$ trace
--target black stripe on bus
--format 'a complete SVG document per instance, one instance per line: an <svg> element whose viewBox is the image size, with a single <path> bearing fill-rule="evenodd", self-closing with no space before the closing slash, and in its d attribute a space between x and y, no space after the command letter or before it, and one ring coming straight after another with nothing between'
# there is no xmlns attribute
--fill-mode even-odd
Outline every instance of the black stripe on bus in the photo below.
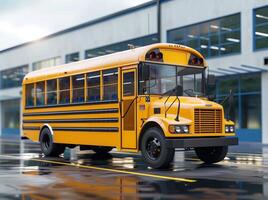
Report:
<svg viewBox="0 0 268 200"><path fill-rule="evenodd" d="M40 130L40 127L34 127L30 126L32 127L27 127L23 126L22 129L25 130Z"/></svg>
<svg viewBox="0 0 268 200"><path fill-rule="evenodd" d="M28 113L24 113L23 116L39 116L43 115L41 116L48 115L60 115L77 114L94 114L111 113L118 113L118 109L116 108L110 108L106 109L102 109L88 110L81 110L67 111L63 111L47 112L40 112Z"/></svg>
<svg viewBox="0 0 268 200"><path fill-rule="evenodd" d="M83 122L95 122L99 123L104 122L118 122L118 118L85 118L81 119L45 119L29 120L23 120L23 123L71 123L78 122L76 123Z"/></svg>
<svg viewBox="0 0 268 200"><path fill-rule="evenodd" d="M53 128L53 130L64 131L78 131L99 132L118 132L119 129L116 127L89 127L85 128L81 127L78 128L74 127L71 128L67 127L57 127Z"/></svg>
<svg viewBox="0 0 268 200"><path fill-rule="evenodd" d="M118 103L118 100L102 100L102 101L86 102L71 103L59 104L44 105L32 106L27 106L24 108L29 109L33 109L44 108L59 107L74 106L81 105L79 106L86 105L92 105L105 104Z"/></svg>
<svg viewBox="0 0 268 200"><path fill-rule="evenodd" d="M54 126L53 131L77 131L94 132L118 132L119 129L116 127L84 127L86 128L82 127L55 127ZM40 130L40 127L27 127L23 126L23 130Z"/></svg>

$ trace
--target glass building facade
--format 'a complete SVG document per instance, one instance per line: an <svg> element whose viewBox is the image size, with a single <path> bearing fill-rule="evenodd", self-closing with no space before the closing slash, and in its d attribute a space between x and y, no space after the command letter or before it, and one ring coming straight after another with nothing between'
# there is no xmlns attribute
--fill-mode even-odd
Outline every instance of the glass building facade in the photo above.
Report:
<svg viewBox="0 0 268 200"><path fill-rule="evenodd" d="M237 133L241 141L250 141L261 142L261 73L254 73L252 74L246 74L227 76L218 77L216 87L216 96L218 103L222 102L225 97L229 95L230 90L234 93L234 104L231 109L229 115L230 119L235 121L236 125ZM225 114L227 118L229 104L227 103L224 104L225 110Z"/></svg>
<svg viewBox="0 0 268 200"><path fill-rule="evenodd" d="M28 65L25 65L21 66L5 70L1 71L0 72L0 89L4 89L16 87L20 87L23 79L26 74L27 74L29 70Z"/></svg>
<svg viewBox="0 0 268 200"><path fill-rule="evenodd" d="M211 57L215 57L225 55L241 52L241 29L240 14L236 14L228 16L219 18L196 24L191 25L170 30L167 33L167 41L173 43L189 46L195 49L203 54L207 58Z"/></svg>
<svg viewBox="0 0 268 200"><path fill-rule="evenodd" d="M79 52L74 52L76 53L67 54L65 57L65 63L69 63L79 61Z"/></svg>
<svg viewBox="0 0 268 200"><path fill-rule="evenodd" d="M44 68L55 66L60 64L60 57L55 57L51 58L43 60L36 62L33 63L33 71L36 70L38 70Z"/></svg>
<svg viewBox="0 0 268 200"><path fill-rule="evenodd" d="M1 101L2 106L1 104L2 109L1 113L2 117L2 120L1 125L2 123L1 131L1 135L4 136L19 136L20 118L20 99L15 99L13 100L9 100Z"/></svg>
<svg viewBox="0 0 268 200"><path fill-rule="evenodd" d="M267 6L260 8L256 9L253 11L253 15L254 21L253 20L254 28L254 49L257 50L261 49L268 48L268 6Z"/></svg>
<svg viewBox="0 0 268 200"><path fill-rule="evenodd" d="M109 45L93 49L87 50L85 52L85 57L86 59L104 55L114 53L116 52L130 49L130 44L132 47L132 45L136 47L141 46L143 46L159 42L159 40L157 34L154 34L150 35L138 38L125 41L114 44Z"/></svg>

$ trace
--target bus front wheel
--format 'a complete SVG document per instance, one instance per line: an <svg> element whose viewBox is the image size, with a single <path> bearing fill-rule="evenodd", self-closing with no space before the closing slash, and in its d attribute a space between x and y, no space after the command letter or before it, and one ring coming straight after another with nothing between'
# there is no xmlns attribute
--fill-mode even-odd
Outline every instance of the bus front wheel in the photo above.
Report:
<svg viewBox="0 0 268 200"><path fill-rule="evenodd" d="M41 132L40 137L40 143L41 149L45 156L56 156L56 157L63 153L65 149L65 145L61 144L54 143L53 140L52 135L49 129L48 128L44 128Z"/></svg>
<svg viewBox="0 0 268 200"><path fill-rule="evenodd" d="M167 148L166 141L165 143L165 138L162 133L162 132L159 128L153 127L154 128L149 128L144 134L142 138L141 145L141 150L143 158L147 165L153 168L167 168L173 160L175 151L174 148Z"/></svg>
<svg viewBox="0 0 268 200"><path fill-rule="evenodd" d="M216 163L222 161L225 157L227 154L228 150L228 146L220 146L216 147L203 147L195 148L195 152L199 159L208 164Z"/></svg>

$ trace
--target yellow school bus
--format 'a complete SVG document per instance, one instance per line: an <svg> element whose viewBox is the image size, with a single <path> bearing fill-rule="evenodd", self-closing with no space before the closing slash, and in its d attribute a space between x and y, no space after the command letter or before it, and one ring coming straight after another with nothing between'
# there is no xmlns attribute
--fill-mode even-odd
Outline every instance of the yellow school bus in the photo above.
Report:
<svg viewBox="0 0 268 200"><path fill-rule="evenodd" d="M144 159L148 166L155 168L166 168L173 160L175 148L194 149L198 157L206 163L215 163L223 160L227 153L229 145L235 145L239 142L235 134L234 123L224 117L223 106L208 99L206 91L213 78L206 78L207 64L203 56L194 49L181 45L165 43L159 43L77 62L31 72L26 75L23 81L22 99L23 113L22 136L40 144L42 152L47 156L57 156L63 153L66 147L80 146L80 149L91 149L97 153L106 153L115 148L119 151L134 152L141 152Z"/></svg>

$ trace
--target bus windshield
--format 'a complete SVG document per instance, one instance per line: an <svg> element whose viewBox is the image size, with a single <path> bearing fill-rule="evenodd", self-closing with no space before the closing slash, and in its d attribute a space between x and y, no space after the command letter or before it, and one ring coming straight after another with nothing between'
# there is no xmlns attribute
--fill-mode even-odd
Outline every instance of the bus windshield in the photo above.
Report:
<svg viewBox="0 0 268 200"><path fill-rule="evenodd" d="M148 94L163 95L166 93L177 87L179 90L180 96L204 96L205 74L205 68L201 68L185 66L177 66L165 64L147 63L141 63L139 66L139 94L141 95Z"/></svg>

